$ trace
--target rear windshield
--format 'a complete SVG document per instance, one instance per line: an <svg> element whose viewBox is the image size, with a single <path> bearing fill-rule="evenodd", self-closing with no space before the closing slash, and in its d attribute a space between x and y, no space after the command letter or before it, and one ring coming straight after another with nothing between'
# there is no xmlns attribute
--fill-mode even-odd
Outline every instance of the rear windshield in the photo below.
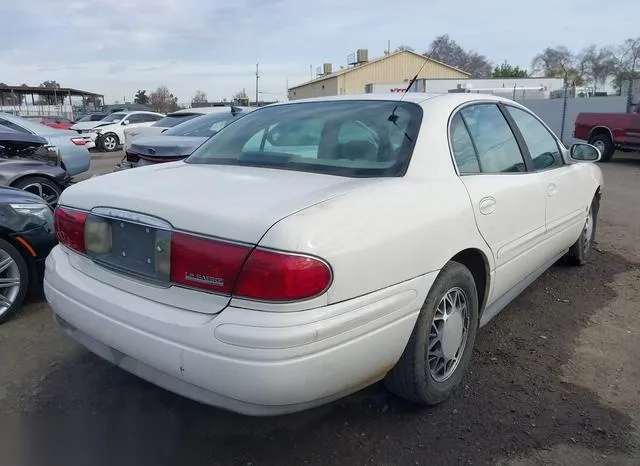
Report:
<svg viewBox="0 0 640 466"><path fill-rule="evenodd" d="M165 128L171 128L179 124L194 118L203 115L200 113L183 113L179 114L169 115L162 118L150 126Z"/></svg>
<svg viewBox="0 0 640 466"><path fill-rule="evenodd" d="M182 123L164 132L163 135L176 136L211 137L232 121L240 117L242 113L235 116L230 113L217 113L206 115L201 115L188 121Z"/></svg>
<svg viewBox="0 0 640 466"><path fill-rule="evenodd" d="M329 174L352 177L371 177L402 176L408 165L422 118L422 109L416 103L393 101L353 100L347 101L307 102L267 107L251 112L227 126L197 149L185 162L190 163L200 163L266 167Z"/></svg>

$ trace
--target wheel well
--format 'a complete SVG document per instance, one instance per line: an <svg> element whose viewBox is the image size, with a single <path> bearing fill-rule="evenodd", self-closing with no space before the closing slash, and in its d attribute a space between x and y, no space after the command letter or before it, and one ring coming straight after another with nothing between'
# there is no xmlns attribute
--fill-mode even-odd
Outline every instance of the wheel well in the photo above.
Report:
<svg viewBox="0 0 640 466"><path fill-rule="evenodd" d="M604 134L608 136L613 143L613 137L610 129L606 127L596 127L591 130L589 137L589 141L590 141L596 136Z"/></svg>
<svg viewBox="0 0 640 466"><path fill-rule="evenodd" d="M54 178L47 174L41 173L30 173L32 174L23 175L13 180L10 185L12 187L18 182L27 178L36 177L44 178L54 183L56 182Z"/></svg>
<svg viewBox="0 0 640 466"><path fill-rule="evenodd" d="M451 260L459 263L467 267L470 271L475 281L478 294L479 311L481 312L484 308L488 296L489 284L489 268L487 260L483 252L477 249L466 249L455 255Z"/></svg>

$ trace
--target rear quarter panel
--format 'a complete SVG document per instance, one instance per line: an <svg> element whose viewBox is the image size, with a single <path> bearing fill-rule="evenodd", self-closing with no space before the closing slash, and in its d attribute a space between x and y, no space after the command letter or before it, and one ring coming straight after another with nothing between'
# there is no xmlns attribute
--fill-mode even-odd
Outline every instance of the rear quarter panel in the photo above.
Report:
<svg viewBox="0 0 640 466"><path fill-rule="evenodd" d="M316 255L326 260L333 268L334 280L328 292L328 305L373 292L442 268L455 254L467 248L479 248L489 258L485 245L478 233L467 193L459 179L454 177L450 179L427 182L398 178L375 184L313 206L280 221L269 230L260 242L261 246Z"/></svg>

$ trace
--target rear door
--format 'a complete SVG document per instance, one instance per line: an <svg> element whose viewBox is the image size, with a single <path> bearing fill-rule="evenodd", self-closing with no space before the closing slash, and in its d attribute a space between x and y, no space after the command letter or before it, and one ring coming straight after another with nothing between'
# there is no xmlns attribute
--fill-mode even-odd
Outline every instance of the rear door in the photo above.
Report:
<svg viewBox="0 0 640 466"><path fill-rule="evenodd" d="M500 108L494 103L474 103L458 110L452 118L450 130L451 145L458 170L472 203L477 226L481 234L493 253L496 265L494 283L491 300L499 298L545 261L537 255L537 247L544 238L545 230L545 198L544 189L537 173L530 171L514 134Z"/></svg>
<svg viewBox="0 0 640 466"><path fill-rule="evenodd" d="M558 253L575 242L586 220L590 198L594 193L585 193L585 186L592 186L588 179L589 173L582 164L565 164L562 158L561 150L558 140L538 118L529 112L513 106L504 106L506 110L520 133L526 145L526 149L532 160L535 172L539 174L540 179L544 186L546 203L546 248L549 254Z"/></svg>

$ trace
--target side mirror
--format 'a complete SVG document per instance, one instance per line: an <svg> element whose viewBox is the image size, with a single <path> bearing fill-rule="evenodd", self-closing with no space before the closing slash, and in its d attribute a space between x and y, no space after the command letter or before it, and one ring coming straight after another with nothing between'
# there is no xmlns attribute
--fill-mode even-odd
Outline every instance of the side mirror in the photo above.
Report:
<svg viewBox="0 0 640 466"><path fill-rule="evenodd" d="M601 154L598 148L590 144L584 143L576 143L571 146L570 151L570 156L573 160L580 161L585 161L596 162L601 159Z"/></svg>
<svg viewBox="0 0 640 466"><path fill-rule="evenodd" d="M129 120L125 120L120 124L124 125L128 125L130 123Z"/></svg>

